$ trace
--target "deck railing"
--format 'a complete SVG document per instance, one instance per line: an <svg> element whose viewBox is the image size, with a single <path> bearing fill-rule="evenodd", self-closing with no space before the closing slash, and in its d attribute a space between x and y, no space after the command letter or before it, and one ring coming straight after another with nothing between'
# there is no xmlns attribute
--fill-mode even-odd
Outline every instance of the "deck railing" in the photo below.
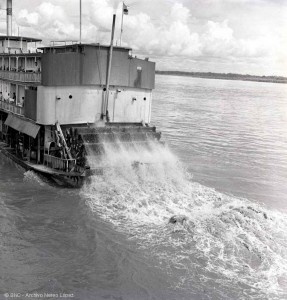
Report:
<svg viewBox="0 0 287 300"><path fill-rule="evenodd" d="M0 79L4 79L18 82L22 82L37 83L41 84L41 73L28 72L24 72L10 71L0 70Z"/></svg>
<svg viewBox="0 0 287 300"><path fill-rule="evenodd" d="M44 164L51 168L67 172L73 171L76 165L76 160L74 159L64 159L53 156L48 154L44 154Z"/></svg>
<svg viewBox="0 0 287 300"><path fill-rule="evenodd" d="M11 112L18 115L24 116L24 107L19 106L12 102L12 103L5 101L3 101L3 97L0 97L0 109L7 110L5 111Z"/></svg>

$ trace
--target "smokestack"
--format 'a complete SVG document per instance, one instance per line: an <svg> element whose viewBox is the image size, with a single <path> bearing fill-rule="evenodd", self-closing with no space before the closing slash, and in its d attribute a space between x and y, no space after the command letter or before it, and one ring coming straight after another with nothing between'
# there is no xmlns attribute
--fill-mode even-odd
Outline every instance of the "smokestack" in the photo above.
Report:
<svg viewBox="0 0 287 300"><path fill-rule="evenodd" d="M12 0L7 0L7 36L11 36L12 34Z"/></svg>

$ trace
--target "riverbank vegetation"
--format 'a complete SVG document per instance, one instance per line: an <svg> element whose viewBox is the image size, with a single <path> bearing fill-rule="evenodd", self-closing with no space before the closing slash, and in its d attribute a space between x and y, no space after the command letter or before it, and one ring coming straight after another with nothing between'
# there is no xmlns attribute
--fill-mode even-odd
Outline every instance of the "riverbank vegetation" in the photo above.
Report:
<svg viewBox="0 0 287 300"><path fill-rule="evenodd" d="M241 74L229 73L224 73L202 72L194 72L172 71L162 71L158 70L157 69L156 74L166 75L183 76L195 77L200 78L206 78L219 79L232 80L253 81L262 82L283 83L287 84L287 78L282 76L258 76L246 74L245 75Z"/></svg>

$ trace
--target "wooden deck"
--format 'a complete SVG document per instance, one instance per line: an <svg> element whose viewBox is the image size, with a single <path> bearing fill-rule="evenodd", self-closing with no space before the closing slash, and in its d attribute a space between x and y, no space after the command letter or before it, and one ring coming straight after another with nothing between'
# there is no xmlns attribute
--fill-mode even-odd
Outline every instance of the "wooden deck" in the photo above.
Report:
<svg viewBox="0 0 287 300"><path fill-rule="evenodd" d="M43 175L46 177L52 177L53 181L58 183L60 182L64 185L71 187L78 187L82 184L83 180L86 176L85 172L81 174L82 173L70 172L66 172L54 169L44 165L21 159L15 153L15 149L8 146L4 142L0 142L0 153L1 153L8 157L16 163L21 166L26 170L30 170Z"/></svg>

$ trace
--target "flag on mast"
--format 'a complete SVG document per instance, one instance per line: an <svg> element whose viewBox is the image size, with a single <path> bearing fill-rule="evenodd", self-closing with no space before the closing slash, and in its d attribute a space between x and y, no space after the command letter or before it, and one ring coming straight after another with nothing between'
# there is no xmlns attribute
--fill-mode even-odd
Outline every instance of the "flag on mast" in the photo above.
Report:
<svg viewBox="0 0 287 300"><path fill-rule="evenodd" d="M128 15L128 6L123 2L122 1L123 6L122 7L122 16L121 25L120 40L120 47L121 45L122 36L123 30L123 17L124 15Z"/></svg>
<svg viewBox="0 0 287 300"><path fill-rule="evenodd" d="M128 9L127 5L123 2L123 14L129 15L128 14Z"/></svg>

